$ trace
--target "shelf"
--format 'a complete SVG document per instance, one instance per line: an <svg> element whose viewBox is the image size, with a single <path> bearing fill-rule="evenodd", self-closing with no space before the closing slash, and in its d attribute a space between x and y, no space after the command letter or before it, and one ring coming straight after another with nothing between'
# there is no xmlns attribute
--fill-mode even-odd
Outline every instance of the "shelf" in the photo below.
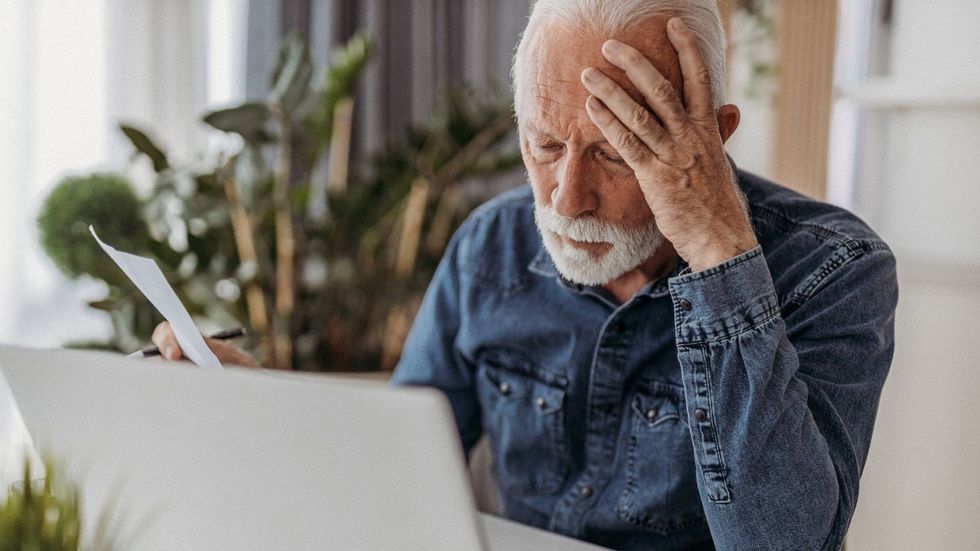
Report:
<svg viewBox="0 0 980 551"><path fill-rule="evenodd" d="M903 82L890 79L871 80L854 87L835 87L835 99L849 101L866 108L888 110L923 109L980 109L980 83L955 83L945 84L933 82Z"/></svg>

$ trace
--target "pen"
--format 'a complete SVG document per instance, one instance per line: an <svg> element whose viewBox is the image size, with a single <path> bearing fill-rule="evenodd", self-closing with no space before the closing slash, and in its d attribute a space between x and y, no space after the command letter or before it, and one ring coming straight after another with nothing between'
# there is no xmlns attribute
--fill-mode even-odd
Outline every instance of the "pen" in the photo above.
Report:
<svg viewBox="0 0 980 551"><path fill-rule="evenodd" d="M246 332L244 328L240 327L231 328L223 330L210 335L209 338L220 340L227 340L243 336ZM143 358L161 355L159 348L155 346L151 346L130 354L127 358Z"/></svg>

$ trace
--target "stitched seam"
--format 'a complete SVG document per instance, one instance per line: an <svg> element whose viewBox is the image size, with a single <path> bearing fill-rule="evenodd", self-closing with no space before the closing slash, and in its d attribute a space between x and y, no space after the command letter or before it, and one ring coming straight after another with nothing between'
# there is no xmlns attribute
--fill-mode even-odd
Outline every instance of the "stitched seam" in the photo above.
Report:
<svg viewBox="0 0 980 551"><path fill-rule="evenodd" d="M850 260L871 252L881 250L890 250L887 244L879 239L856 239L847 235L822 226L795 221L772 209L761 205L752 205L754 215L775 225L786 232L799 231L805 231L814 235L832 242L830 246L836 248L845 248L845 253L836 256L822 266L816 275L810 279L804 288L792 293L786 302L799 305L808 300L827 277Z"/></svg>
<svg viewBox="0 0 980 551"><path fill-rule="evenodd" d="M714 397L708 360L707 349L707 345L702 345L699 347L701 352L708 395L709 422L714 439L714 446L718 455L718 465L713 465L709 467L701 466L702 474L706 487L709 483L709 477L704 475L704 471L720 473L720 483L723 485L726 496L715 500L709 494L708 499L713 503L729 503L731 500L730 490L728 482L727 464L724 457L724 453L720 441L720 434L714 422L716 411L714 403Z"/></svg>
<svg viewBox="0 0 980 551"><path fill-rule="evenodd" d="M710 416L712 431L715 437L715 445L717 449L719 457L719 467L724 470L727 470L727 462L725 461L724 454L720 441L720 434L714 422L716 411L715 407L712 381L706 345L700 347L703 361L705 368L706 383L708 388L708 395ZM723 476L725 480L726 487L727 489L727 471Z"/></svg>
<svg viewBox="0 0 980 551"><path fill-rule="evenodd" d="M779 313L779 305L774 305L765 311L761 320L734 333L727 333L704 340L694 341L678 341L677 345L696 346L723 341L736 338L745 333L750 332L772 321Z"/></svg>
<svg viewBox="0 0 980 551"><path fill-rule="evenodd" d="M863 256L868 253L859 250L857 251L849 250L845 253L835 255L823 264L815 274L808 278L807 283L803 288L793 291L787 302L798 305L802 305L805 301L809 300L827 279L831 275L854 260Z"/></svg>
<svg viewBox="0 0 980 551"><path fill-rule="evenodd" d="M826 227L808 223L795 221L775 210L765 206L756 204L752 206L753 214L757 214L759 218L770 222L776 225L785 231L802 230L827 240L839 241L843 244L856 241L854 238Z"/></svg>
<svg viewBox="0 0 980 551"><path fill-rule="evenodd" d="M697 345L717 343L730 340L734 340L743 335L757 330L763 326L769 324L778 317L778 310L774 314L767 317L763 320L751 326L737 332L709 340L696 343L690 343Z"/></svg>

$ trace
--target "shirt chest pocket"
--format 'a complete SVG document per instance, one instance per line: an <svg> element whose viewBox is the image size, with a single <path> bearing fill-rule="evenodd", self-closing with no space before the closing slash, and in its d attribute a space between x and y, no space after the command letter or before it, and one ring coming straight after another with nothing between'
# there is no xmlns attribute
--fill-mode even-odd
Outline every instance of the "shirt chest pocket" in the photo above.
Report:
<svg viewBox="0 0 980 551"><path fill-rule="evenodd" d="M494 353L481 359L478 369L478 391L481 403L484 429L488 435L493 452L498 483L508 492L520 495L554 494L560 490L567 475L568 465L564 421L564 402L567 380L564 376L543 370L520 356L506 353Z"/></svg>
<svg viewBox="0 0 980 551"><path fill-rule="evenodd" d="M704 517L697 486L693 447L690 433L685 419L683 389L675 384L657 381L640 382L630 401L630 424L625 471L625 486L620 496L617 508L620 517L631 523L664 535L685 530L701 523Z"/></svg>

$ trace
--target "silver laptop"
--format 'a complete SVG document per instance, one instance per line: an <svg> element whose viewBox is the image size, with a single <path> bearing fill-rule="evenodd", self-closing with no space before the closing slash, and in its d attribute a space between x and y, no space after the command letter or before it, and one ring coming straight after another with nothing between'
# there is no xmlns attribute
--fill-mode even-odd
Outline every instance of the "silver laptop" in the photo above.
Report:
<svg viewBox="0 0 980 551"><path fill-rule="evenodd" d="M46 351L0 346L0 366L37 448L60 458L83 489L83 510L88 528L106 507L123 519L121 534L129 549L176 550L364 549L455 550L487 549L483 527L474 505L460 445L447 401L437 391L426 389L392 389L380 383L354 382L328 377L293 378L270 372L229 369L219 373L161 361L125 360L111 354L58 350Z"/></svg>

